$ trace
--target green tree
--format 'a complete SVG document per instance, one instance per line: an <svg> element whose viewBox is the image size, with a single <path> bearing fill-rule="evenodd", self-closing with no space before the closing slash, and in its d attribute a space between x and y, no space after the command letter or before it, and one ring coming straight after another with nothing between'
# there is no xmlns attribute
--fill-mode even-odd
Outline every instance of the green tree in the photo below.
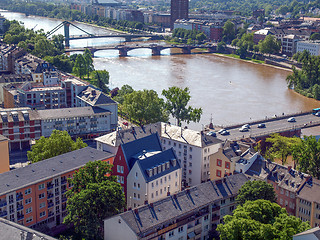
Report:
<svg viewBox="0 0 320 240"><path fill-rule="evenodd" d="M198 42L202 42L207 39L207 36L202 32L201 32L196 35L196 39Z"/></svg>
<svg viewBox="0 0 320 240"><path fill-rule="evenodd" d="M304 138L300 143L295 146L293 153L295 158L298 159L298 167L300 171L307 173L314 177L318 179L320 179L320 145L319 141L317 141L316 137L312 136L306 137L308 136L304 136Z"/></svg>
<svg viewBox="0 0 320 240"><path fill-rule="evenodd" d="M76 60L73 68L73 72L81 78L87 73L86 66L87 66L84 58L82 54L78 54L76 58Z"/></svg>
<svg viewBox="0 0 320 240"><path fill-rule="evenodd" d="M118 94L112 98L120 104L123 104L124 100L124 98L126 95L131 93L134 92L134 89L129 85L126 84L122 86L121 89L118 90Z"/></svg>
<svg viewBox="0 0 320 240"><path fill-rule="evenodd" d="M92 55L89 49L87 48L86 48L84 53L83 56L85 62L87 78L89 78L90 73L93 71L94 71L93 60Z"/></svg>
<svg viewBox="0 0 320 240"><path fill-rule="evenodd" d="M275 12L277 14L285 15L286 14L289 12L289 9L287 5L283 5L279 7Z"/></svg>
<svg viewBox="0 0 320 240"><path fill-rule="evenodd" d="M263 181L247 181L244 185L243 184L239 190L239 192L237 198L237 202L241 205L243 205L247 200L254 201L260 199L268 200L272 202L276 202L276 197L275 192L273 186Z"/></svg>
<svg viewBox="0 0 320 240"><path fill-rule="evenodd" d="M42 137L38 140L36 142L32 147L31 145L31 151L28 151L27 154L28 160L33 163L69 152L82 148L86 147L88 145L79 138L77 138L76 141L73 141L69 134L65 131L53 130L53 131L49 138Z"/></svg>
<svg viewBox="0 0 320 240"><path fill-rule="evenodd" d="M111 165L102 161L96 161L94 162L89 162L83 167L76 171L72 179L68 179L69 183L73 185L72 189L68 190L67 195L68 199L67 204L68 215L64 219L64 224L73 224L77 233L79 233L86 239L103 239L103 220L108 217L118 214L125 206L124 194L120 184L116 182L114 176L110 176L111 172Z"/></svg>
<svg viewBox="0 0 320 240"><path fill-rule="evenodd" d="M195 122L199 122L201 117L202 112L202 108L192 108L191 106L187 106L191 97L190 94L189 88L184 88L184 89L176 87L171 87L167 90L163 90L162 93L166 98L167 100L165 106L167 110L177 121L177 125L180 126L182 121L186 121L188 123L191 121Z"/></svg>
<svg viewBox="0 0 320 240"><path fill-rule="evenodd" d="M274 54L279 53L281 47L281 43L273 36L271 35L267 35L265 39L263 41L259 41L259 44L258 44L260 52L263 53Z"/></svg>
<svg viewBox="0 0 320 240"><path fill-rule="evenodd" d="M164 103L163 99L159 98L157 93L153 90L144 90L140 91L135 91L131 93L124 96L124 101L122 105L122 110L129 118L134 120L140 123L140 125L145 124L154 123L160 121L168 121L168 117L164 107Z"/></svg>
<svg viewBox="0 0 320 240"><path fill-rule="evenodd" d="M316 32L318 33L314 33L310 36L310 40L320 40L320 33Z"/></svg>
<svg viewBox="0 0 320 240"><path fill-rule="evenodd" d="M105 93L109 93L109 90L107 86L105 86L109 84L109 72L105 70L94 70L92 73L92 79L95 85L99 88Z"/></svg>
<svg viewBox="0 0 320 240"><path fill-rule="evenodd" d="M221 53L225 52L226 48L226 43L223 41L219 42L217 44L217 52Z"/></svg>
<svg viewBox="0 0 320 240"><path fill-rule="evenodd" d="M229 240L231 239L236 240L248 239L253 240L270 240L274 239L291 240L293 235L304 231L310 228L309 224L300 220L299 218L292 216L288 216L286 210L277 204L266 200L257 200L255 201L248 201L242 205L239 205L234 211L232 216L228 215L224 216L224 224L219 224L217 229L220 233L220 240Z"/></svg>
<svg viewBox="0 0 320 240"><path fill-rule="evenodd" d="M235 24L229 20L224 24L223 29L223 41L230 43L231 43L231 42L234 38L235 40L236 34Z"/></svg>
<svg viewBox="0 0 320 240"><path fill-rule="evenodd" d="M267 151L269 155L272 159L276 158L281 160L282 164L282 165L286 163L287 159L287 157L291 155L292 153L292 148L294 145L299 143L300 139L301 138L293 137L293 138L281 136L280 134L276 133L275 134L271 134L271 137L267 138L266 141L267 142L272 144L270 148L269 147Z"/></svg>
<svg viewBox="0 0 320 240"><path fill-rule="evenodd" d="M63 54L64 52L65 47L64 46L64 36L61 34L57 35L54 35L52 38L53 44L55 48L56 48L59 53L59 54Z"/></svg>

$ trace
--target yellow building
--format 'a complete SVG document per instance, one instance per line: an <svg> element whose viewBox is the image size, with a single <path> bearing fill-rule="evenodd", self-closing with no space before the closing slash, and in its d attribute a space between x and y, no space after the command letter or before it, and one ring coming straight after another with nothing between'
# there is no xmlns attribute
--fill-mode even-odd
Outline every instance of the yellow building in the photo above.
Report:
<svg viewBox="0 0 320 240"><path fill-rule="evenodd" d="M6 172L10 170L9 155L9 146L8 148L9 139L5 137L2 135L0 135L0 174Z"/></svg>
<svg viewBox="0 0 320 240"><path fill-rule="evenodd" d="M314 178L312 178L304 184L300 190L298 192L296 199L296 217L300 218L304 222L308 221L309 222L311 227L318 227L320 224L320 180L318 180Z"/></svg>

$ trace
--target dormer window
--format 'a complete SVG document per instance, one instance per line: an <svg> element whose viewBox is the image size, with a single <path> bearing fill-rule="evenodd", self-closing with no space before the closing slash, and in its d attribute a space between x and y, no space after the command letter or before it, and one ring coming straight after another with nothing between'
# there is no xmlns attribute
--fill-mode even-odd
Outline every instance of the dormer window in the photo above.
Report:
<svg viewBox="0 0 320 240"><path fill-rule="evenodd" d="M159 174L160 172L161 174L161 166L160 164L157 168Z"/></svg>

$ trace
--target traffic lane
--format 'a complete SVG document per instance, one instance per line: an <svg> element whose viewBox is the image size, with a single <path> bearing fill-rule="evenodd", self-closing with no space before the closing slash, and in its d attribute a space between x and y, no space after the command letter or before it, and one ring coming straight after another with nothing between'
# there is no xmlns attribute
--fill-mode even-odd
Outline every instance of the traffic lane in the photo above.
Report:
<svg viewBox="0 0 320 240"><path fill-rule="evenodd" d="M298 128L310 125L311 124L320 123L320 117L318 117L312 114L310 114L306 115L298 116L294 117L296 121L294 122L288 122L288 118L275 120L273 121L268 121L262 122L267 126L264 128L258 128L258 124L254 124L250 125L250 127L249 131L245 132L240 132L238 129L242 127L239 127L227 130L231 133L228 135L222 135L217 133L217 137L224 140L227 139L237 139L242 137L244 138L256 135L257 134L271 134L272 132L276 132L283 129L283 130L293 128Z"/></svg>

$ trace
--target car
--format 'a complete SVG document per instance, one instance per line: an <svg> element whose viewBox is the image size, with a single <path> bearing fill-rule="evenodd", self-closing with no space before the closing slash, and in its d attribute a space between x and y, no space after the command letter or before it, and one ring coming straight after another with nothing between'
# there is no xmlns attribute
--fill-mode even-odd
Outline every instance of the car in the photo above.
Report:
<svg viewBox="0 0 320 240"><path fill-rule="evenodd" d="M290 122L295 122L296 121L294 117L290 117L292 118L288 118L287 121Z"/></svg>
<svg viewBox="0 0 320 240"><path fill-rule="evenodd" d="M241 127L243 128L250 128L250 125L248 124L246 124Z"/></svg>
<svg viewBox="0 0 320 240"><path fill-rule="evenodd" d="M315 113L314 115L319 117L320 116L320 112Z"/></svg>
<svg viewBox="0 0 320 240"><path fill-rule="evenodd" d="M123 122L123 125L128 126L129 125L128 122Z"/></svg>
<svg viewBox="0 0 320 240"><path fill-rule="evenodd" d="M226 131L226 129L222 129L217 132L220 134L225 131Z"/></svg>
<svg viewBox="0 0 320 240"><path fill-rule="evenodd" d="M241 132L245 132L249 131L249 128L245 127L242 127L238 130Z"/></svg>
<svg viewBox="0 0 320 240"><path fill-rule="evenodd" d="M211 131L206 134L206 135L216 137L216 133L212 131Z"/></svg>
<svg viewBox="0 0 320 240"><path fill-rule="evenodd" d="M230 133L230 132L226 130L220 133L222 135L229 135Z"/></svg>
<svg viewBox="0 0 320 240"><path fill-rule="evenodd" d="M264 123L260 123L260 125L259 123L257 127L260 128L265 128L266 126Z"/></svg>

